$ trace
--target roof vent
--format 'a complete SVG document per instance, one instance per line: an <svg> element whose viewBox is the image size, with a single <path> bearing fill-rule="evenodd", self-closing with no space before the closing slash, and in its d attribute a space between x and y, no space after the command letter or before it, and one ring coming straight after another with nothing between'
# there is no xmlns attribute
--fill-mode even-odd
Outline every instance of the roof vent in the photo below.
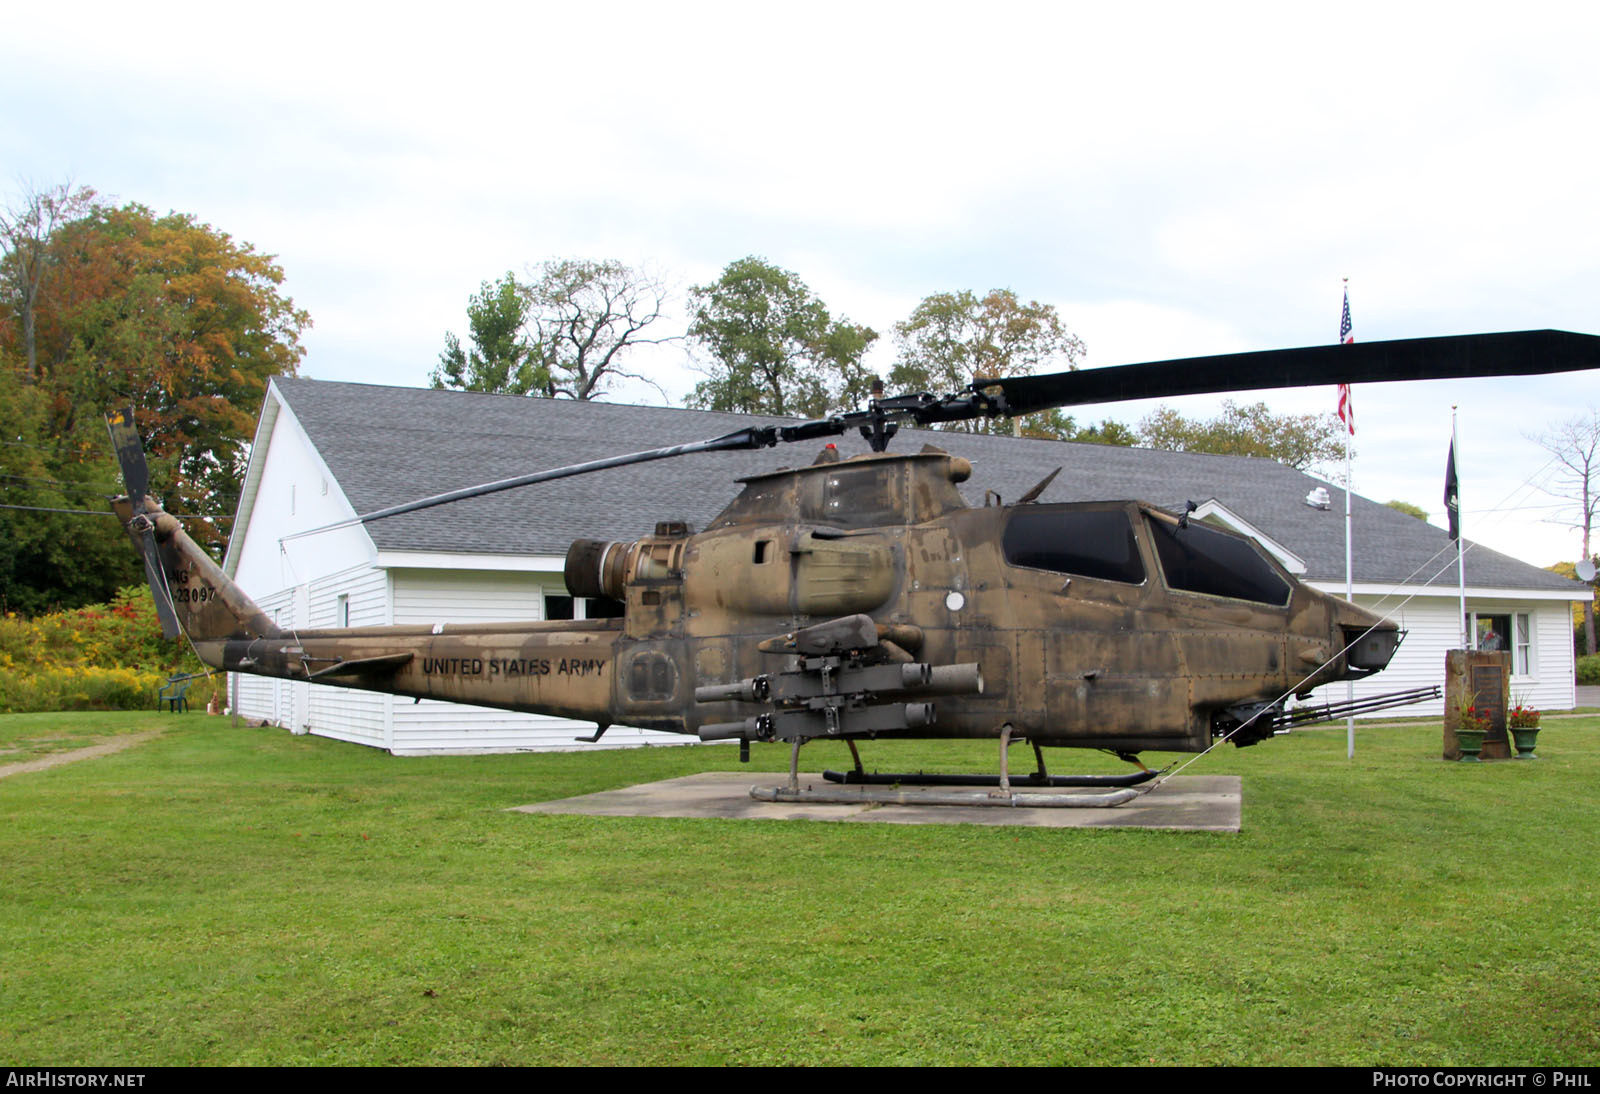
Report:
<svg viewBox="0 0 1600 1094"><path fill-rule="evenodd" d="M1331 509L1331 497L1326 487L1319 486L1309 492L1305 498L1305 504L1311 507L1323 510Z"/></svg>

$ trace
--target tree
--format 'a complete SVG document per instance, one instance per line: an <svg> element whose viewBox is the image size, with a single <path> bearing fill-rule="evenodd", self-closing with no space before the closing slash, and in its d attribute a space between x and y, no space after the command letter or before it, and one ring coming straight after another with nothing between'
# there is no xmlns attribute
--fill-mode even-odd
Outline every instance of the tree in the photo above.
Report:
<svg viewBox="0 0 1600 1094"><path fill-rule="evenodd" d="M871 328L836 319L797 275L754 255L730 263L715 283L691 288L692 321L688 335L712 356L708 378L697 385L688 401L691 406L712 410L819 417L837 409L855 407L866 398L872 381L861 360L877 334Z"/></svg>
<svg viewBox="0 0 1600 1094"><path fill-rule="evenodd" d="M0 211L0 288L3 292L5 308L14 313L19 326L27 375L31 378L37 370L36 325L37 304L52 258L49 245L56 228L63 223L81 216L94 206L95 191L66 182L39 191L30 189L12 209Z"/></svg>
<svg viewBox="0 0 1600 1094"><path fill-rule="evenodd" d="M0 449L0 468L56 501L46 508L94 508L116 489L117 471L109 456L102 415L111 407L132 405L150 454L153 490L171 512L229 517L235 510L258 408L270 376L293 373L303 353L298 337L310 318L279 291L284 275L272 259L185 214L156 215L140 204L117 208L95 205L51 226L43 251L48 276L39 281L29 322L13 310L0 314L0 365L4 365L5 401L19 439ZM14 584L7 601L49 607L104 600L127 577L104 575L103 587L86 593L69 582L102 566L92 549L94 518L10 511L0 537L11 542ZM21 265L0 266L0 297L17 300ZM216 523L191 524L190 534L216 549L227 537ZM50 564L39 551L61 551L77 565ZM112 539L118 538L114 520L104 519Z"/></svg>
<svg viewBox="0 0 1600 1094"><path fill-rule="evenodd" d="M151 455L168 463L167 501L181 512L230 515L236 506L258 410L271 376L293 375L304 352L298 338L311 319L279 291L284 274L272 259L185 214L156 215L143 205L131 204L120 208L99 207L57 229L52 238L54 288L40 301L38 380L55 392L56 432L66 435L84 414L98 424L108 407L132 405ZM227 538L212 527L190 533L219 545Z"/></svg>
<svg viewBox="0 0 1600 1094"><path fill-rule="evenodd" d="M1083 342L1064 327L1054 306L1034 301L1023 303L1011 289L994 289L980 299L970 291L934 294L919 303L908 319L895 325L898 359L890 375L890 386L896 390L941 393L959 390L978 378L996 378L1075 369L1085 349ZM1051 411L1025 419L1020 430L1026 434L1072 440L1061 429L1073 420ZM1010 431L1010 427L988 419L951 423L948 428L982 432Z"/></svg>
<svg viewBox="0 0 1600 1094"><path fill-rule="evenodd" d="M1343 457L1343 426L1335 414L1274 415L1264 402L1242 407L1226 399L1221 414L1209 420L1189 419L1164 404L1141 421L1138 430L1141 445L1170 450L1269 458L1303 471Z"/></svg>
<svg viewBox="0 0 1600 1094"><path fill-rule="evenodd" d="M52 394L29 378L21 355L0 351L0 614L15 612L26 616L105 600L116 588L144 580L142 568L122 528L111 513L107 499L121 492L117 468L106 439L104 424L83 416L70 433L62 434L54 423Z"/></svg>
<svg viewBox="0 0 1600 1094"><path fill-rule="evenodd" d="M1075 418L1060 408L1040 411L1015 420L1013 424L1015 432L1021 436L1044 439L1127 447L1137 445L1140 441L1135 431L1122 423L1107 418L1095 425L1079 426Z"/></svg>
<svg viewBox="0 0 1600 1094"><path fill-rule="evenodd" d="M1552 454L1559 468L1545 491L1561 503L1561 524L1580 530L1582 558L1593 559L1592 534L1600 508L1600 411L1591 406L1585 414L1555 425L1543 433L1528 437ZM1596 605L1591 601L1584 620L1586 649L1591 652L1596 651Z"/></svg>
<svg viewBox="0 0 1600 1094"><path fill-rule="evenodd" d="M537 351L521 334L528 316L529 300L509 270L498 282L483 282L479 293L470 298L468 308L469 335L473 344L470 351L464 351L455 333L446 333L446 347L431 378L433 387L521 395L544 392L549 384L549 374L541 365Z"/></svg>
<svg viewBox="0 0 1600 1094"><path fill-rule="evenodd" d="M602 392L613 378L649 379L621 368L623 358L629 347L673 341L677 336L646 338L643 332L661 318L667 290L657 278L617 262L570 259L544 262L527 292L541 363L549 377L549 393L585 401Z"/></svg>
<svg viewBox="0 0 1600 1094"><path fill-rule="evenodd" d="M1588 631L1592 602L1573 601L1571 605L1571 620L1575 653L1582 657L1593 653L1592 638ZM1547 571L1557 574L1570 580L1581 582L1584 580L1576 573L1576 563L1564 561L1545 567ZM1593 586L1598 582L1592 581L1587 583Z"/></svg>
<svg viewBox="0 0 1600 1094"><path fill-rule="evenodd" d="M508 273L497 283L485 282L469 304L469 327L475 348L466 353L452 333L433 377L434 386L509 394L537 394L587 400L602 394L614 378L648 379L621 367L631 347L670 341L678 336L646 337L645 332L662 317L667 293L659 279L613 260L563 259L543 262L524 284Z"/></svg>
<svg viewBox="0 0 1600 1094"><path fill-rule="evenodd" d="M1426 521L1428 517L1427 511L1417 505L1401 500L1391 500L1386 502L1385 506L1420 520Z"/></svg>

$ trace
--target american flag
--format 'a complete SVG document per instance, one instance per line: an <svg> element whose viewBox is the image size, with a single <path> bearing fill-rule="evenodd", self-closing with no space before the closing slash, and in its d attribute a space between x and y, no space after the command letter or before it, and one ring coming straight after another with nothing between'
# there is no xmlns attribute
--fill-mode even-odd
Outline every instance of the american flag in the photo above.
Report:
<svg viewBox="0 0 1600 1094"><path fill-rule="evenodd" d="M1338 416L1346 425L1350 434L1355 434L1350 384L1339 384L1338 389ZM1340 344L1353 344L1354 340L1348 295L1348 287L1345 286L1339 336Z"/></svg>

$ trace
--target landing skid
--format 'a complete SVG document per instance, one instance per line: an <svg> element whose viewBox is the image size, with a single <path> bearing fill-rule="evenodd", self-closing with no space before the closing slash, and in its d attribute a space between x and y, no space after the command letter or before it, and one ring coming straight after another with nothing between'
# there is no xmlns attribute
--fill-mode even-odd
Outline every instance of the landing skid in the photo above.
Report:
<svg viewBox="0 0 1600 1094"><path fill-rule="evenodd" d="M1034 793L1013 789L1006 762L1012 731L1009 725L1001 731L999 776L947 774L884 774L864 772L854 740L845 739L856 765L851 772L823 771L823 778L834 786L799 786L798 758L802 740L793 742L788 786L750 788L750 797L757 801L829 804L875 804L1047 808L1108 808L1123 805L1142 794L1131 788L1155 778L1160 772L1147 769L1128 775L1054 776L1047 774L1040 745L1033 743L1039 770L1018 780L1031 788L1118 787L1106 793ZM907 787L975 786L996 788L988 791L903 790Z"/></svg>
<svg viewBox="0 0 1600 1094"><path fill-rule="evenodd" d="M893 774L826 770L822 772L824 779L832 783L847 785L966 786L999 787L1001 777L976 774L909 773ZM1134 787L1154 778L1160 773L1151 769L1126 775L1088 775L1066 776L1033 773L1011 779L1012 784L1033 788L1046 787Z"/></svg>
<svg viewBox="0 0 1600 1094"><path fill-rule="evenodd" d="M1125 804L1140 796L1136 789L1124 789L1106 793L1085 794L1063 793L1033 793L1005 790L963 792L928 790L902 790L865 786L850 788L819 788L797 787L752 787L749 794L754 800L779 803L922 805L1043 808L1109 808Z"/></svg>

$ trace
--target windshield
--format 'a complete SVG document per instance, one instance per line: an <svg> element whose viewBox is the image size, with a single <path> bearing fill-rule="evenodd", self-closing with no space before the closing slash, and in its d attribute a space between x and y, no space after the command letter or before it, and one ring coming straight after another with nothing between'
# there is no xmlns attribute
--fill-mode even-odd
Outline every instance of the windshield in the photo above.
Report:
<svg viewBox="0 0 1600 1094"><path fill-rule="evenodd" d="M1142 583L1145 575L1131 520L1125 510L1058 509L1050 507L1028 507L1013 511L1005 529L1003 544L1006 561L1013 565L1132 584Z"/></svg>
<svg viewBox="0 0 1600 1094"><path fill-rule="evenodd" d="M1278 606L1287 604L1291 591L1290 584L1262 555L1254 543L1242 537L1222 532L1197 521L1190 521L1184 529L1169 521L1146 517L1169 588Z"/></svg>

